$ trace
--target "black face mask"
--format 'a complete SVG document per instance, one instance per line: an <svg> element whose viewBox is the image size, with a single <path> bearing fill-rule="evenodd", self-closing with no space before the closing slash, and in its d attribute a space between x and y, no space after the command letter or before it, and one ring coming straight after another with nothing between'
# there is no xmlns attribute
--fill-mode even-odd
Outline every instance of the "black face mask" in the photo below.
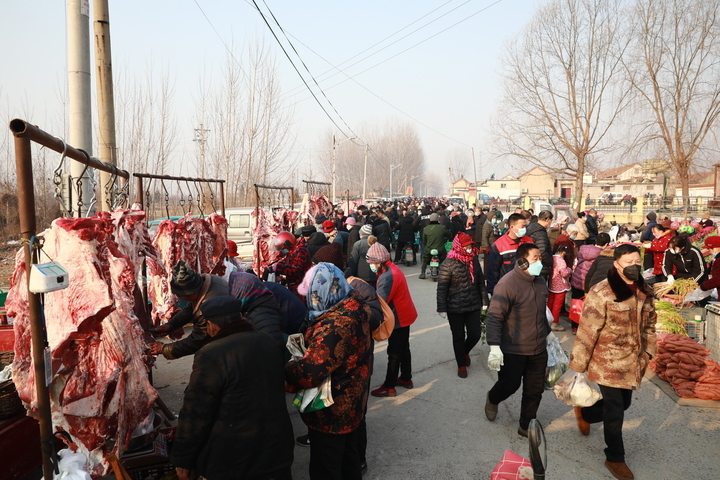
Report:
<svg viewBox="0 0 720 480"><path fill-rule="evenodd" d="M641 272L641 265L631 265L623 268L623 274L628 280L635 281L639 280Z"/></svg>

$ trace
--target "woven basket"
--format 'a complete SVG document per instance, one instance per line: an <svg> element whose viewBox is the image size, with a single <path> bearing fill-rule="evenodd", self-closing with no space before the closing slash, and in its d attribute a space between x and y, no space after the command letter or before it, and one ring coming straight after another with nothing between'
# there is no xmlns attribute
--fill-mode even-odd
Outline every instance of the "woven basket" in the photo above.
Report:
<svg viewBox="0 0 720 480"><path fill-rule="evenodd" d="M3 351L5 352L0 352L0 370L1 370L7 365L8 365L12 363L14 358L14 351Z"/></svg>
<svg viewBox="0 0 720 480"><path fill-rule="evenodd" d="M12 381L7 381L0 383L0 419L7 418L15 415L23 409L22 403L19 397L14 384Z"/></svg>

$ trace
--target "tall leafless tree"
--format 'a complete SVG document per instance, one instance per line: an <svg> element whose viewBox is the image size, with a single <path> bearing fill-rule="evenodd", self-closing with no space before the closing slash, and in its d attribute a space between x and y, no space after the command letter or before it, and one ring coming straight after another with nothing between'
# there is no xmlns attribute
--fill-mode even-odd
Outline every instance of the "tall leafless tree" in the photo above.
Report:
<svg viewBox="0 0 720 480"><path fill-rule="evenodd" d="M633 40L631 52L626 63L629 78L640 97L651 111L651 119L647 122L642 144L661 144L678 175L684 198L689 196L689 178L692 168L713 134L720 111L720 0L638 0L633 12L632 36Z"/></svg>
<svg viewBox="0 0 720 480"><path fill-rule="evenodd" d="M492 127L497 139L495 154L501 157L514 157L545 168L550 171L575 177L575 207L583 196L583 174L591 161L619 147L609 136L613 124L629 103L631 90L625 83L621 58L629 43L622 27L622 0L555 0L539 9L529 26L507 48L503 64L504 99Z"/></svg>

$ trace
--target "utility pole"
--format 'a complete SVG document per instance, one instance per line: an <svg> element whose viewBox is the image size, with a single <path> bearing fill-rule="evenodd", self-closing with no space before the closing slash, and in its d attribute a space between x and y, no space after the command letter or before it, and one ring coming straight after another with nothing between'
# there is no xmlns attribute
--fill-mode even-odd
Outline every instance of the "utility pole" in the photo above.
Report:
<svg viewBox="0 0 720 480"><path fill-rule="evenodd" d="M108 0L93 0L93 21L95 40L95 62L97 71L96 82L98 109L98 120L99 126L98 131L99 153L98 157L101 161L117 166L117 156L112 66ZM107 211L112 211L113 201L111 187L112 174L102 171L100 175L101 180L100 185L101 201L100 210ZM114 181L120 181L116 176Z"/></svg>
<svg viewBox="0 0 720 480"><path fill-rule="evenodd" d="M390 165L390 198L391 202L393 198L393 170L402 166L402 164L397 164L399 165Z"/></svg>
<svg viewBox="0 0 720 480"><path fill-rule="evenodd" d="M201 164L200 172L200 176L205 176L205 149L206 139L205 134L211 130L209 130L204 128L204 125L201 123L198 128L194 129L195 135L193 141L198 143L200 147Z"/></svg>
<svg viewBox="0 0 720 480"><path fill-rule="evenodd" d="M476 201L477 203L478 187L478 181L476 163L474 152L474 147L471 147L472 156L473 162L474 174L475 194Z"/></svg>
<svg viewBox="0 0 720 480"><path fill-rule="evenodd" d="M367 167L367 160L368 150L368 146L366 143L365 147L364 156L364 172L363 176L362 195L362 199L363 203L365 202L366 194L366 189Z"/></svg>
<svg viewBox="0 0 720 480"><path fill-rule="evenodd" d="M88 0L68 0L67 7L68 35L68 74L70 127L69 132L69 143L76 148L84 150L90 157L92 153L91 81L90 64L89 11ZM71 169L72 185L77 201L68 208L77 217L87 216L92 213L92 206L93 188L92 181L94 174L92 169L77 161L71 161Z"/></svg>
<svg viewBox="0 0 720 480"><path fill-rule="evenodd" d="M335 201L335 197L336 175L336 142L335 135L333 135L332 161L332 189L331 202L334 206Z"/></svg>

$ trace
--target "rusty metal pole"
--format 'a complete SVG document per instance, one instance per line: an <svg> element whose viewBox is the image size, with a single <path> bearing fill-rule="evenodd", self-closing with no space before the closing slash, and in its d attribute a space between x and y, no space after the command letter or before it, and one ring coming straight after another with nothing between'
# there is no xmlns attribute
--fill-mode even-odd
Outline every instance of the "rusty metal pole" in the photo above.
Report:
<svg viewBox="0 0 720 480"><path fill-rule="evenodd" d="M142 209L145 210L144 197L143 185L143 181L142 177L136 176L136 202L140 204Z"/></svg>
<svg viewBox="0 0 720 480"><path fill-rule="evenodd" d="M53 464L52 460L53 438L49 391L46 382L44 353L47 343L41 317L41 308L39 296L28 291L28 302L31 331L32 353L38 410L37 414L39 422L42 457L43 476L47 479L53 478ZM20 229L24 242L24 248L26 271L26 280L29 285L29 276L31 261L31 246L28 241L36 235L36 223L31 148L31 140L28 136L15 135L15 141L17 184L19 209Z"/></svg>
<svg viewBox="0 0 720 480"><path fill-rule="evenodd" d="M225 207L224 188L224 184L221 180L219 183L220 196L220 200L221 212L223 217L226 217Z"/></svg>
<svg viewBox="0 0 720 480"><path fill-rule="evenodd" d="M261 271L261 264L259 244L256 242L255 250L257 265L257 269L255 272L258 277L262 279L264 272ZM260 211L260 204L259 187L255 184L256 202L256 209L255 211L256 215L256 219L260 220L259 219Z"/></svg>

